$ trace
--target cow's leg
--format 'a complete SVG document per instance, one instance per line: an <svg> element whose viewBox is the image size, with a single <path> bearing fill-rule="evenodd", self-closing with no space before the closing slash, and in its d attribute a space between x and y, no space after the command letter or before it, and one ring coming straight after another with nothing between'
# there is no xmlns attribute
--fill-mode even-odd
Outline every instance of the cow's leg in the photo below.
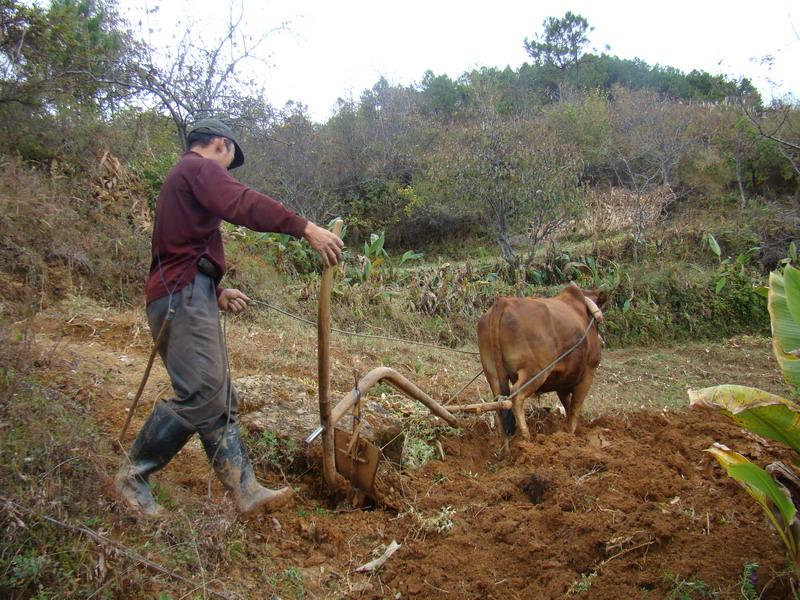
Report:
<svg viewBox="0 0 800 600"><path fill-rule="evenodd" d="M516 420L518 431L526 441L530 439L530 432L527 426L524 411L524 404L525 400L535 394L541 384L537 385L538 382L534 382L512 398L512 411ZM517 374L516 382L511 391L512 395L520 388L526 384L533 374L525 370L520 370Z"/></svg>
<svg viewBox="0 0 800 600"><path fill-rule="evenodd" d="M500 436L502 442L501 447L506 448L508 444L508 436L503 420L503 411L495 411L494 414L495 424ZM496 399L502 395L502 391L498 380L496 376L491 378L487 377L494 399Z"/></svg>
<svg viewBox="0 0 800 600"><path fill-rule="evenodd" d="M565 411L565 415L568 415L569 413L572 400L572 390L568 391L557 391L557 395L563 406Z"/></svg>
<svg viewBox="0 0 800 600"><path fill-rule="evenodd" d="M573 390L570 406L567 410L567 420L566 429L571 433L575 433L582 406L587 395L593 380L593 373L587 373L583 379Z"/></svg>
<svg viewBox="0 0 800 600"><path fill-rule="evenodd" d="M485 376L491 390L494 400L502 395L502 386L500 380L500 375L497 371L496 366L493 360L486 360L483 351L481 354L481 360ZM502 414L499 410L494 413L495 424L500 436L504 447L507 446L507 435L502 420ZM507 377L504 372L502 377Z"/></svg>

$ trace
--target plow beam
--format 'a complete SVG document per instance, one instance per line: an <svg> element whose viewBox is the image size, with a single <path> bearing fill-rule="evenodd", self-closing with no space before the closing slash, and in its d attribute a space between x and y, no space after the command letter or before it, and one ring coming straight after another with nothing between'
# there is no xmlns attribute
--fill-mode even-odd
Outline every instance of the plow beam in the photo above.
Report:
<svg viewBox="0 0 800 600"><path fill-rule="evenodd" d="M464 413L481 414L487 412L503 410L512 408L512 400L499 400L499 401L461 405L448 405L447 408L451 413Z"/></svg>
<svg viewBox="0 0 800 600"><path fill-rule="evenodd" d="M388 383L410 398L420 401L424 405L436 416L443 420L453 427L458 427L457 419L446 409L430 397L413 383L394 370L388 367L379 367L374 369L361 378L355 388L348 393L331 411L331 420L333 426L357 403L360 398L364 397L369 389L381 381Z"/></svg>

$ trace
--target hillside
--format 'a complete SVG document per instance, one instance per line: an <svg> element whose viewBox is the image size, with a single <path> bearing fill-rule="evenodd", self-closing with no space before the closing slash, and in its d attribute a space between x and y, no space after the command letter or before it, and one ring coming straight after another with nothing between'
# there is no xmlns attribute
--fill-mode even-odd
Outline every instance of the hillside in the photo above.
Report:
<svg viewBox="0 0 800 600"><path fill-rule="evenodd" d="M654 242L636 265L626 258L626 236L594 240L573 235L558 243L566 255L551 263L563 273L568 263L583 262L573 273L583 282L608 278L610 271L592 273L587 257L614 260L618 293L608 312L608 346L577 435L568 435L549 395L529 405L529 425L537 437L503 457L487 418L469 417L460 431L440 427L426 412L386 386L374 394L384 413L399 418L406 435L401 465L385 461L381 476L395 488L392 503L357 511L323 488L318 445L305 449L302 440L316 422L315 329L260 305L226 323L234 379L240 389L249 447L260 478L270 485L291 484L298 493L295 504L272 515L240 520L206 466L199 443L193 441L156 480L157 496L170 513L158 522L136 519L115 498L109 486L120 457L116 441L151 348L140 294L149 234L137 180L107 156L90 179L67 180L6 160L3 175L3 402L2 471L4 544L0 586L9 597L43 596L179 597L187 593L228 597L360 597L558 597L590 593L592 598L661 597L686 590L733 598L752 577L767 597L784 598L787 583L782 555L762 516L743 491L714 470L701 450L720 439L758 458L781 458L783 452L710 413L686 410L686 389L734 381L786 394L765 337L763 303L748 288L764 275L754 252L717 295L723 257L744 253L760 234L784 235L786 208L776 203L745 214L725 206L677 207L646 234ZM560 285L555 268L543 288L490 278L502 266L478 237L473 248L430 247L416 265L393 266L394 254L365 281L348 280L348 267L338 277L333 311L335 326L474 350L474 324L481 309L496 293L550 293ZM335 336L333 348L333 392L338 399L352 386L353 374L391 364L437 399L446 400L481 370L477 358L404 343ZM316 275L292 275L269 242L231 228L227 233L233 280L257 298L314 319ZM169 389L163 367L157 364L133 423L135 430L146 416L148 405ZM354 572L394 540L402 546L377 575ZM657 302L676 291L682 292L684 313L713 298L715 305L694 316L675 314L679 301ZM481 378L462 392L464 401L490 398ZM703 234L712 231L725 251L718 260ZM425 284L436 300L411 309ZM705 300L687 305L698 289ZM706 322L693 341L691 326ZM355 251L349 266L365 264ZM683 322L688 331L668 331Z"/></svg>

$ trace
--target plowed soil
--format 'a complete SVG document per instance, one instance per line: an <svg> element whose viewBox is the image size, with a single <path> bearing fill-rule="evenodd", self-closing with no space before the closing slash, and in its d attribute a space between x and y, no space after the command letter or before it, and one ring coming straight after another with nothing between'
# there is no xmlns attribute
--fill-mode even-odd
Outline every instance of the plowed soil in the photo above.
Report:
<svg viewBox="0 0 800 600"><path fill-rule="evenodd" d="M436 457L417 470L384 464L383 491L391 502L356 510L326 489L321 479L318 444L304 451L298 430L277 432L296 439L301 457L281 473L256 460L260 477L268 486L291 484L297 492L296 503L276 513L240 522L216 481L211 484L212 501L206 499L209 477L202 450L195 440L155 479L172 506L188 507L207 518L197 535L229 541L237 530L242 551L204 566L209 588L240 598L548 598L581 597L597 599L689 597L740 598L744 578L752 580L764 598L788 598L784 552L757 505L711 461L704 449L719 440L760 464L790 458L785 450L745 432L714 411L686 409L685 387L737 382L781 392L767 340L745 338L728 342L651 351L630 349L606 352L585 414L575 435L562 432L563 418L547 396L528 410L532 441L516 441L503 453L489 418L465 418L462 431L439 435ZM36 325L38 343L63 358L49 376L83 395L94 419L111 442L118 433L148 357L149 337L139 312L115 313L88 306L70 311L44 313ZM229 324L233 377L272 375L270 397L258 408L274 416L299 404L313 407L316 400L314 336L288 324L256 319ZM334 398L351 388L354 376L382 363L396 367L436 398L445 398L480 369L477 359L454 357L442 352L334 341ZM135 518L109 496L110 509L118 516L114 534L124 540L127 528L157 527ZM383 387L372 394L404 419L415 409ZM376 572L360 573L355 569L380 555L393 540L401 546ZM166 377L158 364L145 394L147 404L165 390ZM466 400L489 396L484 382L478 381L465 392ZM146 406L135 414L133 432L146 417ZM743 577L745 565L759 564L751 578Z"/></svg>

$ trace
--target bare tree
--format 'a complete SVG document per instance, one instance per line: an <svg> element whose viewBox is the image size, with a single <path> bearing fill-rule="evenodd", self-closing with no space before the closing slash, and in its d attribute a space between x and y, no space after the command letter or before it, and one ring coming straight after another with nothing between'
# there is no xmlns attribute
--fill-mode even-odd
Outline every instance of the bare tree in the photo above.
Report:
<svg viewBox="0 0 800 600"><path fill-rule="evenodd" d="M760 135L777 143L779 151L789 162L795 172L800 177L800 103L777 102L769 109L763 110L753 103L744 99L739 103L743 113L757 130Z"/></svg>
<svg viewBox="0 0 800 600"><path fill-rule="evenodd" d="M610 149L612 163L618 183L632 192L631 210L634 260L638 261L649 216L653 211L652 202L657 202L659 213L677 198L671 185L672 175L679 161L694 141L688 132L685 115L651 92L645 91L631 91L617 86L614 91L615 101L612 106L613 133Z"/></svg>
<svg viewBox="0 0 800 600"><path fill-rule="evenodd" d="M181 33L179 41L174 47L155 49L141 42L124 67L116 72L81 70L72 73L88 76L101 83L123 86L152 101L156 108L165 110L174 122L182 147L186 148L188 126L197 119L224 113L230 118L234 127L246 125L248 98L261 95L255 80L244 77L243 64L249 61L265 61L263 50L265 43L270 36L289 27L285 21L254 36L246 32L244 0L230 0L227 17L209 41L206 35L212 26L187 24Z"/></svg>
<svg viewBox="0 0 800 600"><path fill-rule="evenodd" d="M323 174L326 170L324 165L325 155L322 151L323 142L319 126L309 119L302 104L290 103L275 117L268 130L258 130L249 134L248 144L251 154L269 156L269 161L263 165L246 164L241 170L241 176L255 187L268 190L299 213L316 222L322 222L332 218L336 203L333 193L326 185Z"/></svg>
<svg viewBox="0 0 800 600"><path fill-rule="evenodd" d="M199 32L206 29L187 27L178 45L163 57L149 48L145 49L143 64L135 70L135 79L131 82L145 93L157 99L161 107L168 111L175 124L183 147L186 148L186 135L189 124L196 119L225 112L235 120L243 118L239 100L258 88L253 80L242 78L241 66L248 61L265 61L261 52L265 43L270 36L287 28L286 22L270 28L255 36L248 34L244 26L245 12L243 0L232 0L229 6L228 17L211 43L204 44Z"/></svg>
<svg viewBox="0 0 800 600"><path fill-rule="evenodd" d="M580 189L578 185L581 168L580 160L575 153L562 145L543 123L502 115L496 109L496 97L488 90L478 88L476 95L476 113L474 121L457 132L454 138L445 141L435 161L444 189L457 205L463 205L482 214L500 248L502 257L515 273L521 274L531 262L539 245L554 234L564 223L575 217L582 207ZM520 254L511 241L516 234L523 234L527 241L526 248Z"/></svg>

